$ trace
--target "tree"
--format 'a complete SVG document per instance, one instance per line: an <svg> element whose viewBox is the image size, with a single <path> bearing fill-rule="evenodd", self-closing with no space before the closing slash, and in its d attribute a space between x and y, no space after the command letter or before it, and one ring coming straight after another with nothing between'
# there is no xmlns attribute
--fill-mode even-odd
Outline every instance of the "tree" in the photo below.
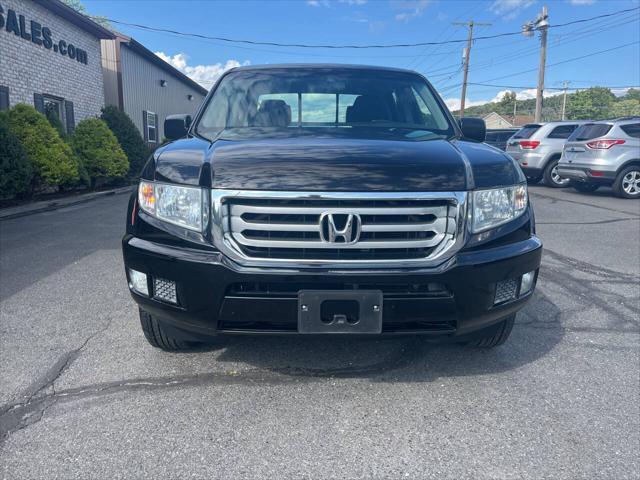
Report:
<svg viewBox="0 0 640 480"><path fill-rule="evenodd" d="M516 102L516 92L512 91L507 91L502 97L498 103L496 110L498 114L505 115L513 115L513 110L514 102Z"/></svg>
<svg viewBox="0 0 640 480"><path fill-rule="evenodd" d="M3 112L0 115L0 197L10 198L29 190L33 176L33 167L31 162L23 148L18 138L9 126L8 115Z"/></svg>
<svg viewBox="0 0 640 480"><path fill-rule="evenodd" d="M612 105L617 99L610 89L601 87L593 87L588 89L577 92L569 97L567 108L569 114L569 118L574 119L591 119L596 120L606 118L610 116L610 110Z"/></svg>
<svg viewBox="0 0 640 480"><path fill-rule="evenodd" d="M66 5L72 8L78 12L90 18L95 22L107 29L112 30L112 26L107 18L103 16L93 16L89 14L85 6L81 2L80 0L62 0Z"/></svg>
<svg viewBox="0 0 640 480"><path fill-rule="evenodd" d="M80 122L71 137L71 143L77 156L84 167L91 181L91 187L95 188L98 179L111 179L124 176L130 168L126 155L119 144L116 137L103 120L96 118L90 118Z"/></svg>
<svg viewBox="0 0 640 480"><path fill-rule="evenodd" d="M640 89L630 88L627 92L622 98L624 100L633 100L640 101Z"/></svg>
<svg viewBox="0 0 640 480"><path fill-rule="evenodd" d="M150 153L139 131L129 116L124 112L113 106L108 106L102 109L101 118L106 122L110 129L116 136L120 145L127 156L129 163L129 176L138 176L147 160Z"/></svg>
<svg viewBox="0 0 640 480"><path fill-rule="evenodd" d="M43 185L55 186L74 183L78 180L78 161L69 145L62 140L56 130L50 125L45 116L32 107L24 104L18 104L9 111L8 119L10 128L19 139L34 167L34 173L32 185L32 190Z"/></svg>
<svg viewBox="0 0 640 480"><path fill-rule="evenodd" d="M617 102L613 104L611 108L609 117L617 117L636 116L640 116L640 100L629 99L625 99Z"/></svg>

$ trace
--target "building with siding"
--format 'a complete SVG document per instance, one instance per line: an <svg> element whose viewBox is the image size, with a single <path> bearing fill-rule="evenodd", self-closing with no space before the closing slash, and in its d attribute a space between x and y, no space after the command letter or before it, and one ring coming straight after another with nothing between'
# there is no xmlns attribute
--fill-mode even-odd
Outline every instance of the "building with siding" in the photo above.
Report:
<svg viewBox="0 0 640 480"><path fill-rule="evenodd" d="M104 97L107 105L114 105L125 111L134 122L147 142L152 145L161 143L164 136L163 126L164 120L168 115L179 113L193 114L203 101L207 90L153 53L134 39L118 34L114 39L102 39L102 62L104 81Z"/></svg>
<svg viewBox="0 0 640 480"><path fill-rule="evenodd" d="M101 41L116 38L113 33L57 0L0 0L0 110L5 110L19 103L32 105L42 112L57 115L66 131L71 132L79 121L89 117L97 116L104 105Z"/></svg>

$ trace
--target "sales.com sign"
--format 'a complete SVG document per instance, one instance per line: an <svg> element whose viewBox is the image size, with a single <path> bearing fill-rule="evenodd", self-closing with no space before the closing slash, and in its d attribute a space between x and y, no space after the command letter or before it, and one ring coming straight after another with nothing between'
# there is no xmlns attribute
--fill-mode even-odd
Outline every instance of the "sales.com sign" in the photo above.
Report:
<svg viewBox="0 0 640 480"><path fill-rule="evenodd" d="M5 11L0 4L0 30L5 30L10 34L12 33L25 40L68 57L86 65L88 62L87 52L62 39L56 42L53 40L51 30L47 27L34 20L30 20L28 25L24 15L18 14L13 9L8 9L5 16Z"/></svg>

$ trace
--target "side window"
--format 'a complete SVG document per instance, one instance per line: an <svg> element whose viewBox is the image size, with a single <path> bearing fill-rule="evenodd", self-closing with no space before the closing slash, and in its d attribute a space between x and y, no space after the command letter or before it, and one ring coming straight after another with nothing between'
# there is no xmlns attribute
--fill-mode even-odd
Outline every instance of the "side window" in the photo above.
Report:
<svg viewBox="0 0 640 480"><path fill-rule="evenodd" d="M558 139L567 139L576 128L578 126L575 124L571 124L567 125L561 125L554 128L550 133L547 138Z"/></svg>
<svg viewBox="0 0 640 480"><path fill-rule="evenodd" d="M634 138L640 138L640 123L634 123L636 124L631 124L625 125L620 127L626 134Z"/></svg>

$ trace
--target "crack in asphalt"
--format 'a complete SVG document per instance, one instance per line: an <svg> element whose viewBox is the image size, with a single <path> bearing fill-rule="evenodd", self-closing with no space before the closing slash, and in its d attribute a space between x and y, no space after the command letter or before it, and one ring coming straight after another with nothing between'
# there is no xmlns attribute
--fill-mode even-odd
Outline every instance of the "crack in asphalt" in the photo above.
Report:
<svg viewBox="0 0 640 480"><path fill-rule="evenodd" d="M104 327L96 331L86 338L79 347L62 355L48 371L41 380L35 383L33 387L27 390L24 400L0 407L0 447L9 434L23 429L40 421L43 417L47 409L57 402L58 396L55 390L55 381L62 376L67 369L74 363L92 339L105 332L112 325L112 320L109 320Z"/></svg>
<svg viewBox="0 0 640 480"><path fill-rule="evenodd" d="M599 221L589 222L536 222L536 225L598 225L614 223L620 222L635 221L640 220L640 217L635 217L631 218L612 219Z"/></svg>
<svg viewBox="0 0 640 480"><path fill-rule="evenodd" d="M611 212L619 213L632 216L632 218L640 218L636 213L631 213L627 211L614 209L597 205L591 203L587 203L569 199L563 199L547 195L542 194L535 191L531 191L529 195L553 201L550 203L563 202L570 203L579 205L586 206Z"/></svg>
<svg viewBox="0 0 640 480"><path fill-rule="evenodd" d="M204 374L182 375L163 377L142 378L103 383L57 391L54 386L55 382L78 357L91 339L107 330L111 322L106 327L96 332L84 342L82 346L64 355L56 364L39 388L24 401L0 408L0 447L12 433L33 425L42 419L47 409L60 402L108 395L124 391L146 390L151 391L169 388L213 385L247 384L274 385L296 382L307 383L320 379L360 377L366 375L378 375L403 368L413 363L423 354L426 343L414 338L390 357L370 365L315 369L289 366L267 370L255 368L241 372L233 371L215 372ZM43 393L50 387L52 391Z"/></svg>

